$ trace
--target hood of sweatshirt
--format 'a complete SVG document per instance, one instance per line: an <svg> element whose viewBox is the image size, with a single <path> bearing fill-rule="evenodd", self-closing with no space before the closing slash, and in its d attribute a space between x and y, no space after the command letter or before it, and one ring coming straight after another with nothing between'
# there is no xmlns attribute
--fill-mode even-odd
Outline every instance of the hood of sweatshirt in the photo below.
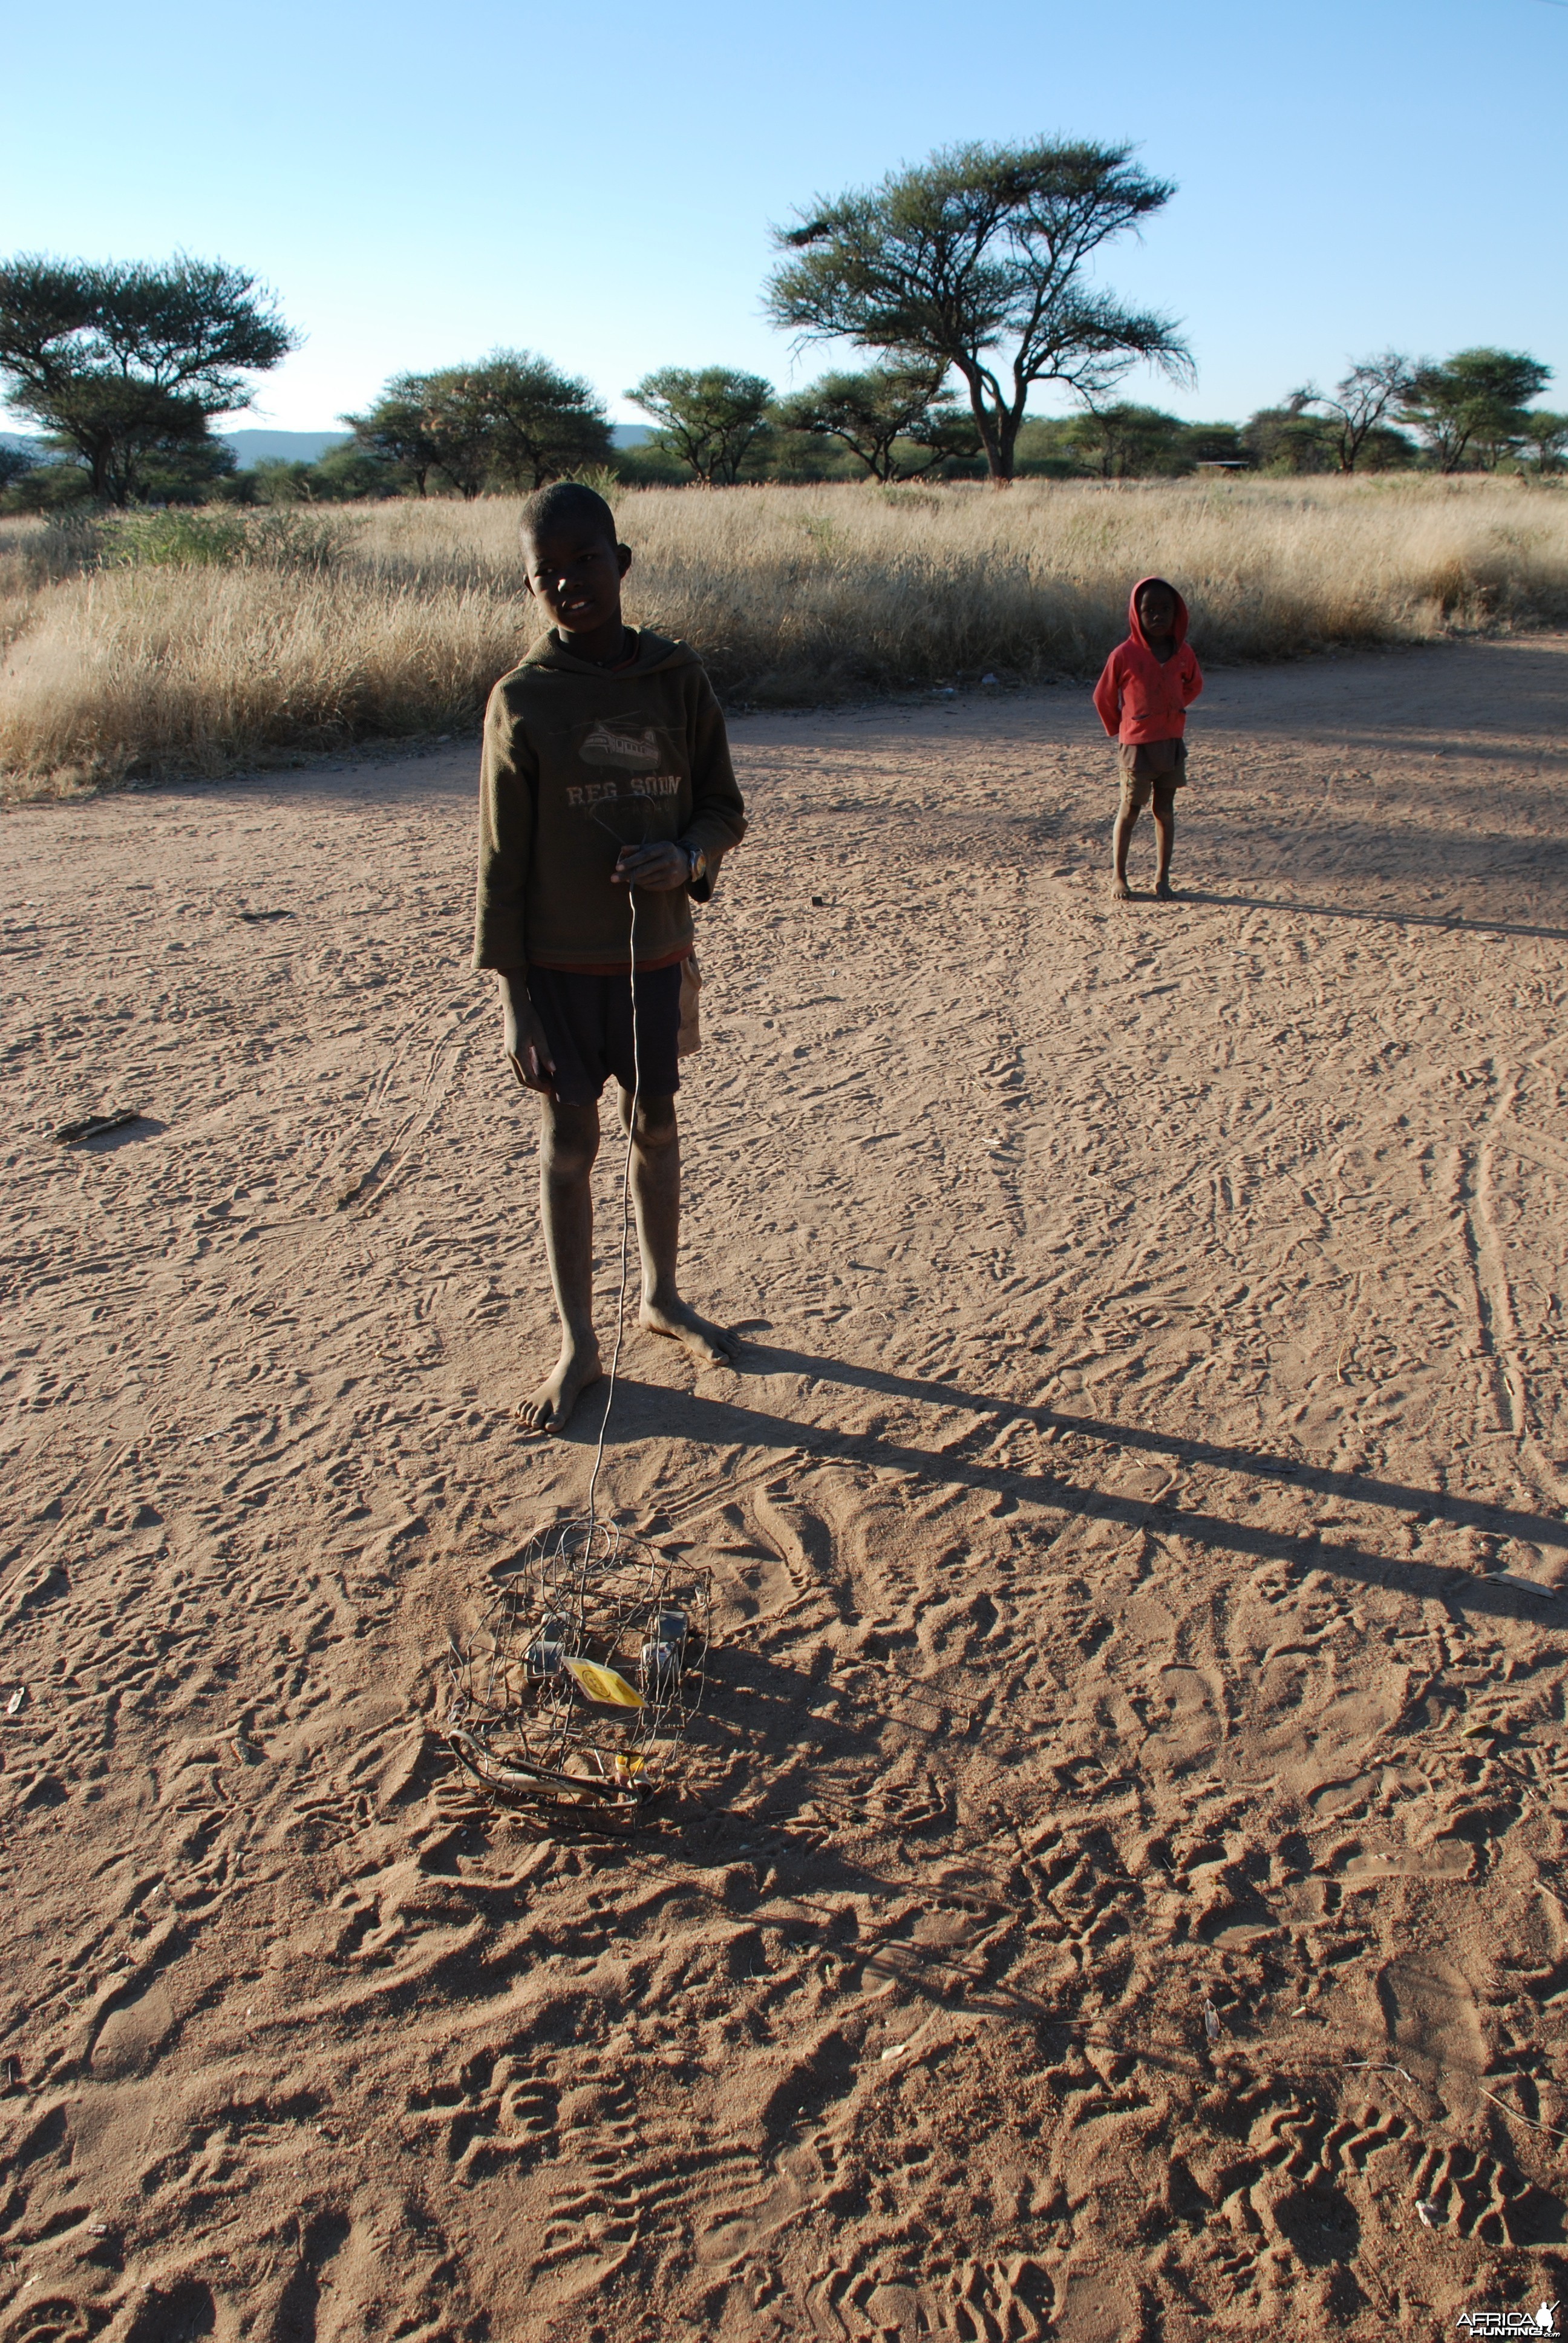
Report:
<svg viewBox="0 0 1568 2343"><path fill-rule="evenodd" d="M1172 597L1175 606L1174 642L1178 649L1186 641L1189 625L1189 613L1184 598L1169 581L1159 576L1150 576L1139 579L1132 588L1130 597L1128 617L1131 638L1146 651L1149 647L1138 613L1138 597L1146 587L1158 585L1164 588Z"/></svg>
<svg viewBox="0 0 1568 2343"><path fill-rule="evenodd" d="M635 656L628 664L609 669L578 656L564 648L558 630L552 628L530 648L521 663L522 667L541 667L556 671L601 679L611 674L618 679L698 664L696 654L687 643L660 637L647 628L627 630L635 637Z"/></svg>

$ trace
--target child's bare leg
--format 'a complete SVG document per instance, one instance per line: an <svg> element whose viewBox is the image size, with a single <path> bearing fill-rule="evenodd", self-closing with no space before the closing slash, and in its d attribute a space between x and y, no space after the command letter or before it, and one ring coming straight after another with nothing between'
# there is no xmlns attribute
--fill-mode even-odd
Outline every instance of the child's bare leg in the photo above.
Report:
<svg viewBox="0 0 1568 2343"><path fill-rule="evenodd" d="M553 1291L562 1330L562 1351L552 1373L518 1412L533 1430L552 1433L563 1430L582 1391L601 1376L601 1362L592 1323L593 1233L590 1176L598 1144L599 1130L598 1106L569 1106L547 1096L542 1100L540 1191L541 1219Z"/></svg>
<svg viewBox="0 0 1568 2343"><path fill-rule="evenodd" d="M1156 898L1169 900L1172 894L1169 875L1175 832L1173 807L1162 810L1157 807L1153 812L1157 841L1157 867L1155 887Z"/></svg>
<svg viewBox="0 0 1568 2343"><path fill-rule="evenodd" d="M645 1330L679 1341L699 1362L722 1365L735 1359L737 1345L726 1331L702 1318L681 1299L677 1285L680 1202L679 1139L674 1097L639 1101L631 1165L631 1184L642 1270L639 1323ZM631 1101L624 1089L619 1095L622 1130L628 1125Z"/></svg>
<svg viewBox="0 0 1568 2343"><path fill-rule="evenodd" d="M1123 796L1113 830L1114 897L1121 901L1132 900L1127 879L1127 860L1131 833L1139 817L1139 806Z"/></svg>

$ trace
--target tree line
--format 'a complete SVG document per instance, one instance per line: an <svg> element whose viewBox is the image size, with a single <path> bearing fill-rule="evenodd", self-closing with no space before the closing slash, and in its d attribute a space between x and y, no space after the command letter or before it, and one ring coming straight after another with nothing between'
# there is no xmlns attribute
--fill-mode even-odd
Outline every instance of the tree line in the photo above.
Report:
<svg viewBox="0 0 1568 2343"><path fill-rule="evenodd" d="M654 427L645 446L618 447L603 404L588 383L530 351L499 348L477 363L396 376L363 412L343 417L348 437L315 465L264 465L244 475L212 424L253 404L255 382L298 344L270 295L245 271L182 257L163 267L58 263L29 256L0 266L0 377L11 410L42 427L45 451L0 446L0 486L11 508L45 509L75 502L329 499L527 490L564 474L720 486L753 479L1161 477L1211 464L1296 473L1403 468L1560 471L1568 457L1568 417L1533 407L1552 371L1526 353L1474 347L1437 362L1389 351L1354 362L1330 391L1308 382L1242 424L1193 424L1118 396L1131 369L1144 364L1185 386L1195 373L1175 319L1125 305L1087 275L1100 249L1161 211L1175 188L1141 169L1130 146L1043 141L1023 146L961 146L800 213L775 236L779 258L765 292L768 315L803 341L849 343L868 358L781 398L763 377L727 367L658 368L626 392ZM1050 385L1074 401L1064 417L1032 416L1030 402Z"/></svg>

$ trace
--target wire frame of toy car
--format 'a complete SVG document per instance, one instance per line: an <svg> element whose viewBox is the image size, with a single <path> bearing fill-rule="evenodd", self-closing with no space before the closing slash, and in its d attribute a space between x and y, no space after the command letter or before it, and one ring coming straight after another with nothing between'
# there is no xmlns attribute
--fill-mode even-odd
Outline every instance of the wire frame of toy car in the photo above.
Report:
<svg viewBox="0 0 1568 2343"><path fill-rule="evenodd" d="M631 1812L664 1784L705 1689L711 1603L709 1574L682 1566L609 1525L568 1525L534 1539L497 1590L467 1648L453 1647L449 1661L452 1697L445 1727L448 1743L469 1771L497 1794L534 1801Z"/></svg>

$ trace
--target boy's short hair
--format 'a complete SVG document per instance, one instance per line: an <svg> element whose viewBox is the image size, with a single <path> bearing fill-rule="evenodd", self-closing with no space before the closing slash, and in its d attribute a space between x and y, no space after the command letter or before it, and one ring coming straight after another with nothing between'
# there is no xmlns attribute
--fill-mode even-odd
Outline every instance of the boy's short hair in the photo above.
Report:
<svg viewBox="0 0 1568 2343"><path fill-rule="evenodd" d="M524 501L519 517L519 535L525 548L537 542L553 528L586 523L604 533L613 548L619 542L614 515L603 497L582 482L559 479L534 492Z"/></svg>

